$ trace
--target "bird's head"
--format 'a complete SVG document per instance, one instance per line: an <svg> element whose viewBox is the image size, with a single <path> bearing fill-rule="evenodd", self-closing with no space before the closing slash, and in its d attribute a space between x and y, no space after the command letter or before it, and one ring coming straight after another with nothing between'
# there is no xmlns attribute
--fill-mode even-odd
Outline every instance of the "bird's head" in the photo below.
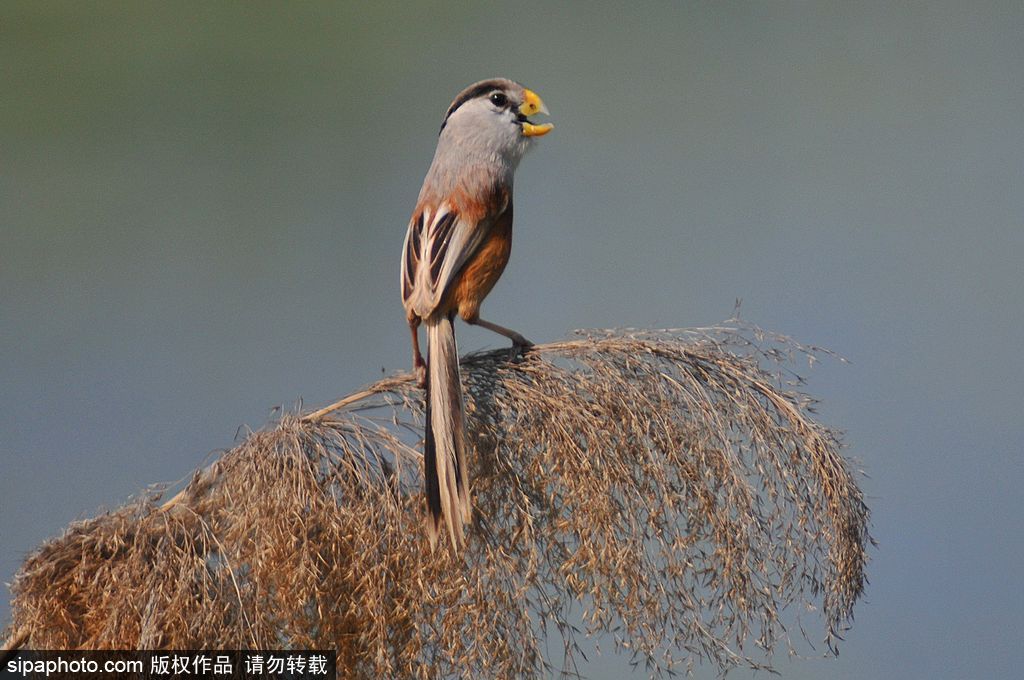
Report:
<svg viewBox="0 0 1024 680"><path fill-rule="evenodd" d="M444 143L454 145L464 152L475 151L495 155L516 165L534 140L550 132L553 127L551 123L537 124L529 116L548 113L544 103L536 93L511 80L497 78L478 82L464 89L453 101L448 109L441 127L439 144Z"/></svg>

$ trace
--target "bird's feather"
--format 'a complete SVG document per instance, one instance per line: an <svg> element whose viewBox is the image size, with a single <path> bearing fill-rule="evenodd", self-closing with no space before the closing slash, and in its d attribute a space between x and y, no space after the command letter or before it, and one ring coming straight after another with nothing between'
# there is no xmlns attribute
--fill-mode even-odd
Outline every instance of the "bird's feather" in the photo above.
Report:
<svg viewBox="0 0 1024 680"><path fill-rule="evenodd" d="M492 215L484 215L482 219L476 220L460 212L454 207L444 203L435 211L425 208L410 221L405 241L402 274L403 299L406 309L425 319L438 310L449 287L464 265L486 240L494 221Z"/></svg>
<svg viewBox="0 0 1024 680"><path fill-rule="evenodd" d="M427 323L429 346L427 412L425 426L425 453L424 460L428 507L427 532L433 549L436 545L443 521L446 525L453 546L459 548L463 538L463 524L469 522L471 517L467 463L465 449L465 420L458 361L458 352L452 321L448 316L431 318Z"/></svg>

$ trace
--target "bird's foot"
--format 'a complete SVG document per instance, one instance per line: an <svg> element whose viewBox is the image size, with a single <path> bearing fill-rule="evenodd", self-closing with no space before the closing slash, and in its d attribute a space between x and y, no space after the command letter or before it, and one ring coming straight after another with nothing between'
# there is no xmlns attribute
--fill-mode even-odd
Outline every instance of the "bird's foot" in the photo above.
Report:
<svg viewBox="0 0 1024 680"><path fill-rule="evenodd" d="M517 333L511 336L513 343L510 349L510 359L521 357L535 344Z"/></svg>

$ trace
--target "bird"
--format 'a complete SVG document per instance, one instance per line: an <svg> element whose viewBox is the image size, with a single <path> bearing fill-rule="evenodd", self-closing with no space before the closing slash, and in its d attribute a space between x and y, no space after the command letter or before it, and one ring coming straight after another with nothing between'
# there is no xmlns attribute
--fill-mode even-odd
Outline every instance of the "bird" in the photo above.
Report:
<svg viewBox="0 0 1024 680"><path fill-rule="evenodd" d="M454 325L455 317L505 336L512 341L514 351L523 351L532 344L517 332L480 318L480 306L503 272L510 256L513 218L513 178L520 161L537 140L554 129L551 123L536 124L529 116L549 113L538 94L511 79L493 78L470 84L455 97L444 115L433 160L425 176L405 235L401 269L401 295L412 338L413 368L418 384L425 389L424 477L427 504L426 531L432 552L444 525L455 551L461 549L465 525L471 521L465 419ZM421 355L418 332L421 323L426 328L427 360Z"/></svg>

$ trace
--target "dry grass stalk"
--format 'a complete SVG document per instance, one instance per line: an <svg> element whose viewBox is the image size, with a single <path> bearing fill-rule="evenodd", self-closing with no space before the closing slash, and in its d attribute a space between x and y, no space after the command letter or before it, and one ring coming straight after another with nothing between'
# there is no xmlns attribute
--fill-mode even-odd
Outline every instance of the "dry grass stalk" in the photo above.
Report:
<svg viewBox="0 0 1024 680"><path fill-rule="evenodd" d="M829 646L849 619L865 584L868 510L834 433L808 417L808 400L780 380L788 361L821 353L744 326L696 331L599 331L536 348L520 360L502 350L464 358L467 409L475 452L472 473L475 514L468 547L460 559L443 549L431 556L422 529L421 457L422 395L406 374L383 380L333 406L302 417L291 415L249 437L195 477L179 495L161 507L157 493L89 521L79 522L29 556L15 580L11 636L34 648L336 648L345 677L516 677L575 671L581 635L603 635L656 673L707 662L724 671L736 665L761 666L780 645L789 645L798 607L819 607Z"/></svg>

